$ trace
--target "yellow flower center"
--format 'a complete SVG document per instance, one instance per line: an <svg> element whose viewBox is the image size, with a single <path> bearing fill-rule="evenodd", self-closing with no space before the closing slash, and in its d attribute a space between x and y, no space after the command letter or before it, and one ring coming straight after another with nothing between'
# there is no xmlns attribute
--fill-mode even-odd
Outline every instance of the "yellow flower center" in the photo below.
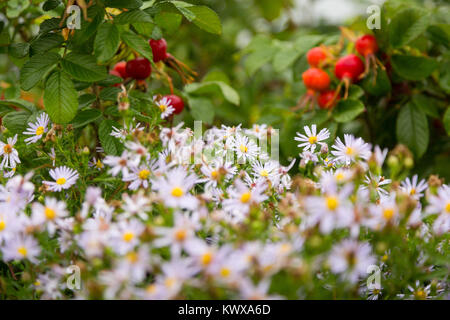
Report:
<svg viewBox="0 0 450 320"><path fill-rule="evenodd" d="M426 299L427 294L426 293L424 290L420 289L419 289L415 291L415 294L416 298L422 300Z"/></svg>
<svg viewBox="0 0 450 320"><path fill-rule="evenodd" d="M171 287L175 284L175 279L171 277L168 277L165 281L165 283L164 281L166 287L170 288Z"/></svg>
<svg viewBox="0 0 450 320"><path fill-rule="evenodd" d="M246 153L248 152L248 147L242 144L241 144L240 148L241 152Z"/></svg>
<svg viewBox="0 0 450 320"><path fill-rule="evenodd" d="M450 214L450 202L448 202L445 207L445 211Z"/></svg>
<svg viewBox="0 0 450 320"><path fill-rule="evenodd" d="M344 178L344 174L341 172L340 172L336 174L336 180L338 181L342 181Z"/></svg>
<svg viewBox="0 0 450 320"><path fill-rule="evenodd" d="M150 284L152 285L147 286L146 290L148 293L152 293L156 292L157 286L154 284Z"/></svg>
<svg viewBox="0 0 450 320"><path fill-rule="evenodd" d="M262 171L261 169L260 175L263 177L268 177L268 172L267 171L263 169Z"/></svg>
<svg viewBox="0 0 450 320"><path fill-rule="evenodd" d="M416 192L415 188L412 188L410 192L411 196L412 195L416 194Z"/></svg>
<svg viewBox="0 0 450 320"><path fill-rule="evenodd" d="M123 240L126 242L129 242L133 240L134 236L135 235L131 232L125 232L123 236Z"/></svg>
<svg viewBox="0 0 450 320"><path fill-rule="evenodd" d="M0 231L2 231L6 228L6 224L5 221L1 220L0 223Z"/></svg>
<svg viewBox="0 0 450 320"><path fill-rule="evenodd" d="M12 152L12 146L8 144L7 144L2 148L4 149L4 153L9 154Z"/></svg>
<svg viewBox="0 0 450 320"><path fill-rule="evenodd" d="M211 176L213 179L217 179L218 177L218 172L215 170L211 172Z"/></svg>
<svg viewBox="0 0 450 320"><path fill-rule="evenodd" d="M348 156L352 156L354 153L354 149L350 147L347 147L345 152Z"/></svg>
<svg viewBox="0 0 450 320"><path fill-rule="evenodd" d="M167 106L163 104L160 104L159 107L162 113L163 112L167 109Z"/></svg>
<svg viewBox="0 0 450 320"><path fill-rule="evenodd" d="M210 264L212 260L213 257L211 253L210 252L206 252L208 253L203 254L201 258L201 264L205 266Z"/></svg>
<svg viewBox="0 0 450 320"><path fill-rule="evenodd" d="M175 197L179 197L183 196L184 192L183 191L180 187L176 187L172 189L171 194L171 195Z"/></svg>
<svg viewBox="0 0 450 320"><path fill-rule="evenodd" d="M62 177L63 178L58 178L56 181L57 184L60 185L64 185L66 183L66 179Z"/></svg>
<svg viewBox="0 0 450 320"><path fill-rule="evenodd" d="M139 174L139 178L142 180L146 180L148 177L150 173L150 171L146 169L144 169L140 171Z"/></svg>
<svg viewBox="0 0 450 320"><path fill-rule="evenodd" d="M383 210L383 216L386 220L390 220L393 217L394 213L394 209L390 208L387 208Z"/></svg>
<svg viewBox="0 0 450 320"><path fill-rule="evenodd" d="M43 134L45 129L44 128L43 126L40 126L36 129L35 134L37 135L41 135Z"/></svg>
<svg viewBox="0 0 450 320"><path fill-rule="evenodd" d="M56 216L56 212L52 209L48 207L45 207L44 212L45 215L48 220L53 220Z"/></svg>
<svg viewBox="0 0 450 320"><path fill-rule="evenodd" d="M126 257L130 263L134 264L135 263L138 261L138 254L135 252L131 252L129 253L128 253Z"/></svg>
<svg viewBox="0 0 450 320"><path fill-rule="evenodd" d="M382 261L385 262L387 261L389 257L387 256L389 255L385 254L382 256Z"/></svg>
<svg viewBox="0 0 450 320"><path fill-rule="evenodd" d="M317 140L317 136L310 136L308 140L310 144L314 144L316 143L318 139Z"/></svg>
<svg viewBox="0 0 450 320"><path fill-rule="evenodd" d="M27 249L24 247L22 246L18 248L17 251L18 253L24 257L27 255Z"/></svg>
<svg viewBox="0 0 450 320"><path fill-rule="evenodd" d="M229 276L231 274L231 270L229 268L223 267L222 269L221 267L220 274L221 276L225 278Z"/></svg>
<svg viewBox="0 0 450 320"><path fill-rule="evenodd" d="M334 196L329 196L331 197L326 197L326 205L329 210L333 211L338 207L339 203L338 198Z"/></svg>
<svg viewBox="0 0 450 320"><path fill-rule="evenodd" d="M103 168L103 164L100 160L99 158L96 163L96 167L99 168Z"/></svg>
<svg viewBox="0 0 450 320"><path fill-rule="evenodd" d="M245 192L247 193L243 193L241 196L240 201L243 203L247 203L249 202L251 198L251 193L249 192Z"/></svg>
<svg viewBox="0 0 450 320"><path fill-rule="evenodd" d="M185 240L187 235L187 234L186 230L183 229L181 230L176 231L175 235L175 239L180 242Z"/></svg>

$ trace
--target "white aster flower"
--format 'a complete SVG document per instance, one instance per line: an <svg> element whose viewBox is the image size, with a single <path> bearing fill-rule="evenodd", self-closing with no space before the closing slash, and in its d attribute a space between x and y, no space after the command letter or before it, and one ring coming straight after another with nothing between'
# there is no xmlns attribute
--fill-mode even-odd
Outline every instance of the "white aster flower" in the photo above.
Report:
<svg viewBox="0 0 450 320"><path fill-rule="evenodd" d="M330 137L330 133L328 129L324 128L317 135L317 129L315 124L312 124L311 129L307 126L304 126L305 135L297 132L297 137L293 138L297 141L302 142L297 146L305 149L302 150L306 151L311 150L309 151L314 152L317 144L321 145L326 144L323 141Z"/></svg>
<svg viewBox="0 0 450 320"><path fill-rule="evenodd" d="M55 232L62 218L67 217L66 203L63 201L59 201L51 197L47 197L45 200L45 206L37 202L33 203L32 210L32 221L35 226L39 226L45 224L50 235L52 236Z"/></svg>
<svg viewBox="0 0 450 320"><path fill-rule="evenodd" d="M336 139L335 144L331 147L336 150L330 152L336 157L336 161L340 162L347 165L353 162L357 162L360 160L367 160L371 157L370 145L364 142L363 138L356 138L352 135L346 133L344 136L344 144L339 137Z"/></svg>
<svg viewBox="0 0 450 320"><path fill-rule="evenodd" d="M164 97L159 100L158 101L156 96L153 97L155 103L160 110L161 112L161 119L163 119L167 118L171 115L172 115L175 110L173 106L172 107L172 102L169 98L165 97Z"/></svg>
<svg viewBox="0 0 450 320"><path fill-rule="evenodd" d="M0 141L0 156L3 156L3 160L0 164L0 169L3 169L4 167L8 168L12 168L16 167L16 164L21 162L19 158L18 153L14 146L17 141L17 133L15 136L11 138L12 137L7 138L7 143L5 144L6 143Z"/></svg>
<svg viewBox="0 0 450 320"><path fill-rule="evenodd" d="M428 187L428 186L425 180L423 179L418 182L418 175L414 175L411 181L408 176L404 181L401 182L401 190L415 199L418 200L423 196L423 191L425 191Z"/></svg>
<svg viewBox="0 0 450 320"><path fill-rule="evenodd" d="M336 245L333 248L328 261L332 272L337 274L341 274L342 278L351 282L354 283L358 280L358 278L367 276L367 268L375 263L376 260L372 254L370 245L367 243L359 243L359 241L347 239Z"/></svg>
<svg viewBox="0 0 450 320"><path fill-rule="evenodd" d="M30 144L35 143L42 138L43 134L47 132L48 128L49 118L47 114L46 113L42 113L37 119L38 120L34 123L28 123L28 127L25 132L22 133L26 135L31 135L31 137L24 140L27 144Z"/></svg>
<svg viewBox="0 0 450 320"><path fill-rule="evenodd" d="M3 253L3 257L5 261L18 260L28 259L31 263L38 263L37 257L41 251L37 241L31 236L17 236L6 241L2 249Z"/></svg>
<svg viewBox="0 0 450 320"><path fill-rule="evenodd" d="M65 166L61 166L49 171L50 176L56 181L43 181L44 184L48 185L51 191L59 192L63 189L67 189L71 187L71 186L75 184L79 176L76 170L70 168Z"/></svg>

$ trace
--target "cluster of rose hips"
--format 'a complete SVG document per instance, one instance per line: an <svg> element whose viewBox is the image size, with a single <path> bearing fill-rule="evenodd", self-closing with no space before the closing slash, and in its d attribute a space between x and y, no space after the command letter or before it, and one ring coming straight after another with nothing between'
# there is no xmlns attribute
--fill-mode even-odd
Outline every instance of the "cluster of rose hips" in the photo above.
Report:
<svg viewBox="0 0 450 320"><path fill-rule="evenodd" d="M300 101L301 106L310 103L317 103L320 108L325 109L332 109L340 98L341 85L345 85L345 90L344 99L346 99L348 94L348 88L350 84L356 83L360 80L368 73L371 63L376 63L375 53L379 50L375 36L369 35L365 35L355 40L355 46L357 53L366 59L366 65L357 54L349 54L336 60L328 48L324 46L315 47L307 52L307 60L310 68L302 74L303 82L307 89L307 95ZM334 64L334 76L340 81L335 90L330 88L331 80L329 75L323 68Z"/></svg>
<svg viewBox="0 0 450 320"><path fill-rule="evenodd" d="M142 82L150 76L152 72L152 67L150 61L143 57L137 57L128 61L121 61L114 65L113 69L110 70L110 74L114 75L123 79L134 79L139 82ZM182 79L186 80L185 74L182 71L180 66L185 66L184 64L174 58L171 54L167 52L167 44L166 39L162 38L158 40L150 39L149 44L152 49L153 57L153 62L156 63L162 61L169 66L173 68L178 72L182 74ZM181 97L174 95L170 77L166 75L169 80L170 87L172 94L162 96L169 100L174 109L174 114L178 114L182 112L184 108L184 103ZM120 84L116 85L120 87Z"/></svg>

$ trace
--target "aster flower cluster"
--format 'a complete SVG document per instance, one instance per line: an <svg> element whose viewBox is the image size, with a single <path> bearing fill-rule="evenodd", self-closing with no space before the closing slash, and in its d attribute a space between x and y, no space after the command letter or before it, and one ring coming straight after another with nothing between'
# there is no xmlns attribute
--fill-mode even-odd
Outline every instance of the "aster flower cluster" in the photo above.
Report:
<svg viewBox="0 0 450 320"><path fill-rule="evenodd" d="M149 128L141 124L113 129L111 135L124 149L115 155L106 155L102 148L96 148L96 158L89 159L88 152L81 151L76 163L70 156L63 161L47 154L50 170L8 176L0 190L0 258L2 278L20 285L30 296L45 299L95 298L116 299L236 298L243 299L355 298L366 299L436 299L448 297L448 263L450 220L450 187L434 176L428 182L415 175L411 178L385 177L381 173L394 171L384 164L388 152L351 135L333 140L327 128L305 127L295 138L299 143L299 158L284 166L268 152L267 145L278 138L276 130L264 125L211 128L202 138L181 123L174 127L161 129L156 140ZM24 142L38 143L47 130L48 118L43 117L23 134L34 134ZM77 288L70 286L71 273L65 272L69 266L78 267L81 285ZM17 152L15 158L4 160L5 166L20 162ZM61 154L66 154L56 138L55 145ZM374 272L381 281L370 282ZM17 136L7 144L14 146Z"/></svg>

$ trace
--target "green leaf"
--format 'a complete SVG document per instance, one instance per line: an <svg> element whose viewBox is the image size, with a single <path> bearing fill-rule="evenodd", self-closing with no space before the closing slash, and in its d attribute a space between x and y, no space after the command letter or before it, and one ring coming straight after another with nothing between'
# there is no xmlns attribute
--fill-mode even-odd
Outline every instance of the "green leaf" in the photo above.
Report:
<svg viewBox="0 0 450 320"><path fill-rule="evenodd" d="M64 41L64 39L60 34L52 33L48 33L42 35L38 38L32 41L30 46L33 54L39 53L43 53L55 48L59 47Z"/></svg>
<svg viewBox="0 0 450 320"><path fill-rule="evenodd" d="M97 65L96 60L94 56L82 54L71 52L62 59L61 63L64 70L65 71L74 78L80 81L92 82L99 81L105 79L108 75L104 66Z"/></svg>
<svg viewBox="0 0 450 320"><path fill-rule="evenodd" d="M97 58L98 62L105 62L112 58L116 52L119 46L120 42L120 37L118 29L115 25L111 23L105 22L98 29L94 44L94 53Z"/></svg>
<svg viewBox="0 0 450 320"><path fill-rule="evenodd" d="M60 124L69 123L76 115L78 108L78 95L71 80L64 72L56 71L47 79L44 94L44 102L45 108L51 120L56 123Z"/></svg>
<svg viewBox="0 0 450 320"><path fill-rule="evenodd" d="M50 52L47 53L35 55L29 60L24 65L21 70L20 76L21 88L26 91L27 91L34 87L49 70L59 61L60 57L58 54Z"/></svg>
<svg viewBox="0 0 450 320"><path fill-rule="evenodd" d="M409 103L404 105L398 114L396 126L396 133L398 141L408 146L417 157L421 157L425 152L428 146L429 140L429 131L427 118L424 112L413 104Z"/></svg>
<svg viewBox="0 0 450 320"><path fill-rule="evenodd" d="M294 61L298 59L302 53L294 47L283 47L276 53L273 59L273 65L274 69L276 72L280 72L288 68L288 67L294 63Z"/></svg>
<svg viewBox="0 0 450 320"><path fill-rule="evenodd" d="M163 30L165 34L170 34L168 35L175 33L178 29L180 25L182 20L182 16L179 14L168 12L161 12L161 13L155 16L155 23Z"/></svg>
<svg viewBox="0 0 450 320"><path fill-rule="evenodd" d="M439 118L440 116L439 117L438 107L435 99L426 96L422 94L417 94L412 97L412 102L420 109L426 114L430 116L435 118Z"/></svg>
<svg viewBox="0 0 450 320"><path fill-rule="evenodd" d="M143 4L144 3L140 0L106 0L104 1L105 7L117 8L122 9L120 8L132 9L136 9L142 6Z"/></svg>
<svg viewBox="0 0 450 320"><path fill-rule="evenodd" d="M360 86L354 84L350 86L348 92L348 99L357 100L363 96L364 95L364 91L363 90Z"/></svg>
<svg viewBox="0 0 450 320"><path fill-rule="evenodd" d="M134 33L128 31L124 31L121 35L122 40L131 48L135 50L144 57L148 59L149 61L153 61L153 56L151 48L146 40Z"/></svg>
<svg viewBox="0 0 450 320"><path fill-rule="evenodd" d="M450 107L447 107L447 109L444 115L443 120L444 126L446 130L448 136L449 135L450 137Z"/></svg>
<svg viewBox="0 0 450 320"><path fill-rule="evenodd" d="M62 2L59 0L48 0L44 3L43 8L44 11L49 11L55 9Z"/></svg>
<svg viewBox="0 0 450 320"><path fill-rule="evenodd" d="M265 64L272 60L274 56L278 51L278 49L272 46L273 47L267 47L261 50L256 51L250 54L246 59L244 63L246 71L247 71L250 76L251 76L259 69Z"/></svg>
<svg viewBox="0 0 450 320"><path fill-rule="evenodd" d="M120 88L114 87L106 87L108 88L103 88L100 93L99 96L100 99L108 101L117 101L117 98L118 94L121 90Z"/></svg>
<svg viewBox="0 0 450 320"><path fill-rule="evenodd" d="M200 28L210 33L216 34L220 35L222 32L222 28L220 20L217 14L207 6L192 6L187 9L193 13L196 17L191 21Z"/></svg>
<svg viewBox="0 0 450 320"><path fill-rule="evenodd" d="M31 114L25 111L15 111L7 114L3 117L2 122L3 125L14 134L17 133L21 133L26 130L28 121L29 122L30 115Z"/></svg>
<svg viewBox="0 0 450 320"><path fill-rule="evenodd" d="M408 55L393 55L391 59L394 70L402 77L408 80L416 81L421 80L429 76L439 65L437 61L433 59L425 57L414 56Z"/></svg>
<svg viewBox="0 0 450 320"><path fill-rule="evenodd" d="M37 112L35 111L37 110L33 103L30 102L25 100L17 99L10 99L8 100L0 100L0 105L9 106L14 106L23 109L29 113Z"/></svg>
<svg viewBox="0 0 450 320"><path fill-rule="evenodd" d="M152 23L153 21L151 17L145 12L138 9L134 10L132 10L123 12L115 17L114 18L114 23L119 25L123 24L134 23Z"/></svg>
<svg viewBox="0 0 450 320"><path fill-rule="evenodd" d="M399 47L403 46L407 44L419 36L427 29L430 24L430 15L423 10L419 10L414 8L407 8L397 13L392 19L392 21L389 26L389 36L390 42L393 47Z"/></svg>
<svg viewBox="0 0 450 320"><path fill-rule="evenodd" d="M110 135L112 131L112 126L118 127L118 125L113 121L108 119L104 119L100 124L98 132L100 141L102 146L104 150L107 154L115 155L119 155L120 154L121 146L119 140L114 137Z"/></svg>
<svg viewBox="0 0 450 320"><path fill-rule="evenodd" d="M333 115L335 120L338 122L348 122L354 119L365 110L365 108L362 102L358 100L348 99L344 100L340 100L336 107Z"/></svg>
<svg viewBox="0 0 450 320"><path fill-rule="evenodd" d="M86 110L80 111L73 120L72 122L73 126L75 129L84 127L85 126L90 123L95 121L101 117L102 117L102 113L99 110L95 109L88 109Z"/></svg>
<svg viewBox="0 0 450 320"><path fill-rule="evenodd" d="M362 85L365 91L367 91L370 95L379 96L388 94L391 90L391 84L388 76L385 70L378 68L376 71L376 79L372 70L369 74L363 81Z"/></svg>
<svg viewBox="0 0 450 320"><path fill-rule="evenodd" d="M198 94L219 93L229 102L236 105L239 105L240 101L239 95L232 87L225 83L221 81L208 81L206 82L189 84L185 86L185 92L193 94Z"/></svg>
<svg viewBox="0 0 450 320"><path fill-rule="evenodd" d="M22 58L28 55L30 46L28 43L17 43L9 45L8 54L16 58Z"/></svg>
<svg viewBox="0 0 450 320"><path fill-rule="evenodd" d="M213 122L214 118L215 111L214 110L214 106L210 100L206 98L202 97L189 97L188 100L192 117L196 120L200 120L208 124L210 124Z"/></svg>
<svg viewBox="0 0 450 320"><path fill-rule="evenodd" d="M79 109L84 109L82 108L89 107L95 100L96 102L96 96L92 94L82 94L78 99Z"/></svg>

